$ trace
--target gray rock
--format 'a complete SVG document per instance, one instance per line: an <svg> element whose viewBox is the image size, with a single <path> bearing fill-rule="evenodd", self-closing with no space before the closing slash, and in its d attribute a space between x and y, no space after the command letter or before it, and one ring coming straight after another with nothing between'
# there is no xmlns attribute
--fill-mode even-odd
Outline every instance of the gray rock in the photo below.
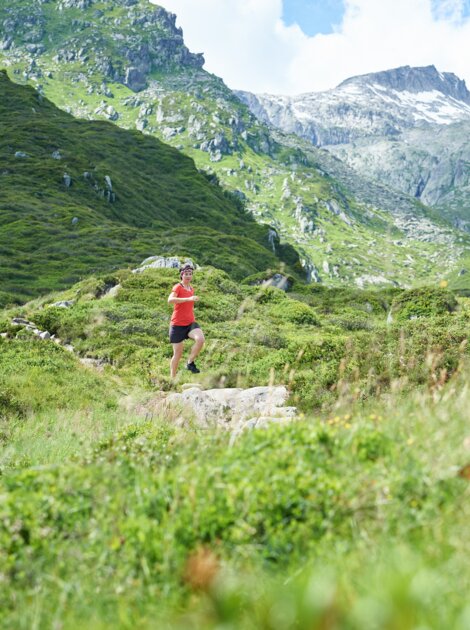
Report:
<svg viewBox="0 0 470 630"><path fill-rule="evenodd" d="M124 84L130 89L135 92L139 92L143 90L147 87L147 82L145 74L142 71L135 67L130 67L126 69Z"/></svg>
<svg viewBox="0 0 470 630"><path fill-rule="evenodd" d="M0 50L9 50L11 47L13 43L13 38L11 37L6 37L6 38L0 41Z"/></svg>
<svg viewBox="0 0 470 630"><path fill-rule="evenodd" d="M238 431L240 427L254 418L268 418L286 421L294 419L298 411L293 407L283 407L289 395L285 386L263 386L246 389L236 388L227 388L203 390L199 386L187 389L180 394L176 393L168 395L164 403L165 406L181 408L193 417L198 425L204 428L218 426Z"/></svg>
<svg viewBox="0 0 470 630"><path fill-rule="evenodd" d="M119 114L115 109L113 106L110 105L105 108L105 114L108 119L112 121L115 121L119 119Z"/></svg>
<svg viewBox="0 0 470 630"><path fill-rule="evenodd" d="M73 217L71 221L72 225L74 225L78 224L79 220L79 218L77 217Z"/></svg>
<svg viewBox="0 0 470 630"><path fill-rule="evenodd" d="M117 284L109 289L108 291L104 293L101 297L110 297L114 298L118 293L121 288L121 284Z"/></svg>
<svg viewBox="0 0 470 630"><path fill-rule="evenodd" d="M17 317L16 317L11 320L12 325L16 325L21 326L31 325L31 323L27 320L23 318Z"/></svg>
<svg viewBox="0 0 470 630"><path fill-rule="evenodd" d="M52 307L66 308L70 308L76 303L73 301L59 301L50 305Z"/></svg>
<svg viewBox="0 0 470 630"><path fill-rule="evenodd" d="M83 9L87 9L93 4L94 0L61 0L58 4L58 9L61 10L69 8Z"/></svg>
<svg viewBox="0 0 470 630"><path fill-rule="evenodd" d="M195 267L196 267L192 261L188 259L184 261L181 260L176 257L168 257L154 256L146 259L142 262L140 266L132 271L132 273L141 273L147 269L154 268L180 268L183 262L189 262Z"/></svg>
<svg viewBox="0 0 470 630"><path fill-rule="evenodd" d="M16 151L14 157L17 158L28 158L29 156L28 154L22 151Z"/></svg>
<svg viewBox="0 0 470 630"><path fill-rule="evenodd" d="M64 183L67 188L71 187L72 183L72 179L70 175L68 173L64 173L63 178Z"/></svg>
<svg viewBox="0 0 470 630"><path fill-rule="evenodd" d="M104 177L106 185L109 191L112 191L112 181L110 177L110 176L107 175Z"/></svg>
<svg viewBox="0 0 470 630"><path fill-rule="evenodd" d="M56 160L61 160L62 158L62 156L59 150L55 150L51 155L52 158Z"/></svg>

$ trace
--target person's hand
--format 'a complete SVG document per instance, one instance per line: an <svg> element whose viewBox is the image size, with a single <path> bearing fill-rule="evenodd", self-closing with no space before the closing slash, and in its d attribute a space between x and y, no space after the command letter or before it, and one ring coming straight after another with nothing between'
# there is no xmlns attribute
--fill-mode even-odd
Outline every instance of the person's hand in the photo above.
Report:
<svg viewBox="0 0 470 630"><path fill-rule="evenodd" d="M200 300L199 296L194 295L194 297L193 295L190 299L191 301L196 302Z"/></svg>

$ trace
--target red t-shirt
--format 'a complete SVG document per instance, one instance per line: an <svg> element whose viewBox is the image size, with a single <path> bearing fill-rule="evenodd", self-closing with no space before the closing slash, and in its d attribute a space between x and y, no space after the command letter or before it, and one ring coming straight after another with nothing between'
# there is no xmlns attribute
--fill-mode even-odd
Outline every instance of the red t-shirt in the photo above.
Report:
<svg viewBox="0 0 470 630"><path fill-rule="evenodd" d="M173 326L187 326L194 322L195 322L194 309L194 302L190 302L174 303L174 308L170 323ZM194 291L192 287L187 289L180 283L178 283L171 289L177 298L187 298L194 295Z"/></svg>

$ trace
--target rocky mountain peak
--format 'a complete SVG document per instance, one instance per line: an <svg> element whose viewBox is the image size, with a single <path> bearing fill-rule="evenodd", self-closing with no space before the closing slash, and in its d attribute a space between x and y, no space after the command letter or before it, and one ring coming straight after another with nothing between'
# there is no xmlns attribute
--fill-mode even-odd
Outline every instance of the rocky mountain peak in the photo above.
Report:
<svg viewBox="0 0 470 630"><path fill-rule="evenodd" d="M181 28L176 27L176 16L146 0L47 0L18 0L12 4L0 3L0 24L3 28L3 40L0 36L0 51L10 51L16 63L23 58L30 63L26 71L27 77L35 73L40 78L37 68L43 66L65 69L68 64L81 65L84 73L104 75L107 80L123 83L135 92L145 88L152 72L174 72L179 68L202 68L204 61L203 55L191 53L185 45Z"/></svg>
<svg viewBox="0 0 470 630"><path fill-rule="evenodd" d="M455 74L446 72L441 74L433 65L422 67L404 66L389 70L352 77L342 82L337 88L343 88L352 85L364 86L369 85L379 85L385 88L402 92L418 93L423 92L437 91L449 97L470 104L470 93L467 88L464 80L459 79Z"/></svg>

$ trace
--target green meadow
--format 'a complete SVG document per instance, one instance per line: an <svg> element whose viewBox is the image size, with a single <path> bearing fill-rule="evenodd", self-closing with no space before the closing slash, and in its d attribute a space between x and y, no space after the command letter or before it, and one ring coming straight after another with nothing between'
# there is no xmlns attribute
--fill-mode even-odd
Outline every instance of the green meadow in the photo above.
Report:
<svg viewBox="0 0 470 630"><path fill-rule="evenodd" d="M103 121L77 120L30 87L13 84L0 70L0 592L1 630L147 629L206 630L467 630L470 626L469 586L470 372L469 344L470 304L464 235L452 266L444 242L406 241L386 211L358 202L304 151L273 140L218 79L195 70L169 67L151 76L162 85L161 116L197 109L207 135L223 131L236 149L215 164L183 125L170 146L157 139L161 129L145 127L145 134ZM292 422L235 434L219 427L201 428L190 413L158 406L166 396L197 382L203 389L284 385L299 415ZM26 81L20 41L44 37L46 62L58 43L77 34L87 9L104 11L102 40L94 33L98 63L102 49L122 65L117 26L133 38L128 7L147 7L146 2L89 3L60 12L52 3L42 2L50 32L40 34L41 19L28 26L31 3L23 0L15 7L2 3L5 17L16 9L18 44L2 53L15 80ZM169 292L178 279L177 269L149 269L135 274L136 268L149 256L177 256L195 261L196 316L207 338L196 377L181 367L175 381L169 379ZM90 117L103 99L102 76L96 73L87 90L83 61L57 63L51 76L39 55L46 93L60 106ZM144 123L142 111L127 86L108 82L123 127ZM311 253L332 286L305 283L305 265ZM383 272L387 288L358 289L356 280ZM53 337L44 340L13 318L22 318ZM299 224L299 212L318 232L315 243ZM324 204L337 197L348 213L342 218ZM285 292L266 283L280 273L289 285Z"/></svg>
<svg viewBox="0 0 470 630"><path fill-rule="evenodd" d="M292 247L281 244L275 235L275 253L269 238L269 226L256 223L236 197L219 186L217 180L199 172L191 159L158 140L135 131L125 131L108 122L79 121L57 108L32 88L14 84L0 71L0 120L3 128L0 143L1 168L0 205L0 306L23 302L36 296L67 287L74 282L91 274L139 264L145 258L154 255L196 256L201 264L212 264L229 271L237 280L270 267L287 266L295 274L302 274L298 256Z"/></svg>
<svg viewBox="0 0 470 630"><path fill-rule="evenodd" d="M308 286L294 280L290 292L236 281L219 269L205 266L196 272L197 316L208 338L197 379L204 387L286 384L300 417L289 425L243 433L233 442L228 431L177 427L171 414L148 414L151 401L197 377L181 372L175 385L167 379L171 350L166 338L170 309L166 301L177 272L165 269L91 276L62 293L54 293L3 312L0 328L0 564L2 628L39 628L291 628L468 628L468 517L469 409L468 348L469 300L441 288L369 292ZM74 352L11 324L12 316L22 316L74 346ZM75 304L69 309L51 306L56 300L74 298ZM113 297L103 293L103 286L122 285ZM81 364L83 358L99 360L99 369Z"/></svg>

